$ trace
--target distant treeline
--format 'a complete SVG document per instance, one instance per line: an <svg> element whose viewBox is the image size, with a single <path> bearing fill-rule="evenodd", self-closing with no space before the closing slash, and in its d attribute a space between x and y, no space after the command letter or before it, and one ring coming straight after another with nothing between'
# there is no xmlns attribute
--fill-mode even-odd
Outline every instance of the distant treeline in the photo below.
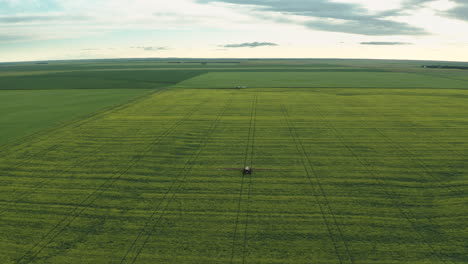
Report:
<svg viewBox="0 0 468 264"><path fill-rule="evenodd" d="M449 69L457 69L468 70L468 66L457 66L441 65L424 65L421 67L426 68L432 68Z"/></svg>

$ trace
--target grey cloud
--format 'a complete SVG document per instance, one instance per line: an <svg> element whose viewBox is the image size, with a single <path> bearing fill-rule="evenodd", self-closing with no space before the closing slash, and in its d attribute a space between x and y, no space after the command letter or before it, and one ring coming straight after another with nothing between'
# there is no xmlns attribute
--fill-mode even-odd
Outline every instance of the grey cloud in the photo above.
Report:
<svg viewBox="0 0 468 264"><path fill-rule="evenodd" d="M165 47L160 47L144 46L141 46L137 47L132 47L130 48L141 49L145 51L153 51L166 50L169 48Z"/></svg>
<svg viewBox="0 0 468 264"><path fill-rule="evenodd" d="M309 0L284 0L280 1L262 0L210 0L208 1L224 2L233 4L252 5L257 6L257 8L261 10L279 12L289 14L300 15L305 16L327 18L350 19L355 18L360 14L364 13L367 11L359 5L343 3L335 3L324 0L317 0L312 2Z"/></svg>
<svg viewBox="0 0 468 264"><path fill-rule="evenodd" d="M379 14L382 16L399 16L408 15L410 11L415 9L424 7L427 3L435 2L438 0L407 0L403 2L401 7L397 9L386 11ZM457 6L445 12L440 12L439 15L453 18L461 20L464 20L468 21L468 4L467 0L451 0L458 5Z"/></svg>
<svg viewBox="0 0 468 264"><path fill-rule="evenodd" d="M0 42L4 42L19 41L27 40L31 38L31 37L20 35L0 35Z"/></svg>
<svg viewBox="0 0 468 264"><path fill-rule="evenodd" d="M427 33L422 29L412 27L404 23L397 22L388 20L377 19L373 18L366 18L368 19L356 20L350 20L343 23L339 23L326 21L315 21L305 22L304 25L310 28L325 31L338 32L351 33L363 35L377 36L400 35L423 35Z"/></svg>
<svg viewBox="0 0 468 264"><path fill-rule="evenodd" d="M364 45L412 45L412 43L404 42L362 42L359 44Z"/></svg>
<svg viewBox="0 0 468 264"><path fill-rule="evenodd" d="M462 20L468 21L468 2L467 4L466 0L456 0L457 6L446 12L445 15L450 17Z"/></svg>
<svg viewBox="0 0 468 264"><path fill-rule="evenodd" d="M332 2L328 0L251 0L197 0L202 3L215 2L222 2L226 3L252 6L253 10L275 12L287 15L294 15L306 17L313 19L303 23L290 21L285 19L269 18L273 21L285 23L299 23L310 28L325 31L339 32L366 35L418 35L427 34L423 29L404 23L389 20L388 17L398 11L394 11L386 13L370 14L368 10L357 4ZM430 0L409 0L422 2Z"/></svg>
<svg viewBox="0 0 468 264"><path fill-rule="evenodd" d="M55 19L56 18L51 17L32 15L30 16L0 16L0 23L23 23L43 21L51 21Z"/></svg>
<svg viewBox="0 0 468 264"><path fill-rule="evenodd" d="M19 23L23 23L44 22L51 22L60 20L73 21L87 20L90 18L83 16L75 16L59 15L53 14L55 15L26 15L4 16L0 16L0 23L10 24Z"/></svg>
<svg viewBox="0 0 468 264"><path fill-rule="evenodd" d="M451 1L458 5L446 12L442 12L438 14L440 15L468 21L468 2L465 0L453 0ZM438 0L409 0L405 1L401 9L397 10L400 14L404 14L404 10L411 10L415 8L419 8L423 7L423 6L428 3L435 2Z"/></svg>
<svg viewBox="0 0 468 264"><path fill-rule="evenodd" d="M394 16L403 16L410 15L410 11L420 8L424 7L425 4L436 1L437 0L407 0L402 3L402 4L400 8L384 11L380 13L379 12L379 16L385 17Z"/></svg>
<svg viewBox="0 0 468 264"><path fill-rule="evenodd" d="M403 2L403 8L408 8L421 7L426 4L428 3L438 1L436 0L407 0Z"/></svg>
<svg viewBox="0 0 468 264"><path fill-rule="evenodd" d="M221 47L228 48L240 48L247 47L252 48L264 46L278 46L278 44L267 42L253 42L249 43L231 44L224 45Z"/></svg>

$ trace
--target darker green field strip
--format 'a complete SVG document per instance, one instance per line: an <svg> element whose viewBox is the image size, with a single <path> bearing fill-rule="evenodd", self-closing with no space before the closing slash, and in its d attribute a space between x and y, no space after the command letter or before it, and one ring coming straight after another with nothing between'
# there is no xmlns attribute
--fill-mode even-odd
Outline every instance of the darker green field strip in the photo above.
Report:
<svg viewBox="0 0 468 264"><path fill-rule="evenodd" d="M125 71L130 72L161 71L186 71L199 72L200 74L208 72L371 72L391 72L385 69L367 68L332 67L316 67L300 66L284 68L267 66L247 67L233 67L228 65L224 67L179 67L175 68L167 67L127 68L116 68L84 69L41 70L31 71L0 71L0 77L26 76L37 75L62 74L73 74L70 76L76 76L77 73L91 73L95 72L97 73L104 72L108 73L115 72L119 73Z"/></svg>
<svg viewBox="0 0 468 264"><path fill-rule="evenodd" d="M435 70L428 70L430 71L420 69L416 70L414 69L408 70L408 69L405 71L415 74L423 76L435 76L449 80L460 80L464 81L468 80L468 75L466 71L464 70L439 70L441 69ZM404 71L406 70L402 70L400 71Z"/></svg>
<svg viewBox="0 0 468 264"><path fill-rule="evenodd" d="M95 113L104 111L135 99L149 93L149 90L142 89L138 90L132 90L122 89L117 91L103 90L82 91L78 90L56 91L6 91L0 90L0 124L2 128L0 131L0 145L8 143L16 144L21 138L58 126L76 119L90 117Z"/></svg>
<svg viewBox="0 0 468 264"><path fill-rule="evenodd" d="M60 127L8 146L0 157L0 256L3 263L277 263L303 264L380 263L467 263L466 202L468 189L466 97L465 90L425 89L327 89L185 89L169 89ZM253 167L253 174L241 174L244 166Z"/></svg>
<svg viewBox="0 0 468 264"><path fill-rule="evenodd" d="M51 62L46 65L37 65L24 63L22 64L0 64L0 73L31 72L65 71L91 71L114 70L123 70L127 69L136 70L169 69L173 71L181 69L186 70L186 69L201 70L208 68L209 69L221 69L225 68L234 69L249 69L254 70L258 68L274 68L284 70L297 67L318 68L345 68L354 69L346 65L342 65L334 63L320 63L308 61L299 62L273 61L265 63L257 63L253 61L249 61L243 60L238 63L209 63L203 66L200 62L196 63L191 62L185 63L173 63L157 61L151 62L145 62L125 61L113 60L115 61L103 62L90 62L86 63L76 62Z"/></svg>
<svg viewBox="0 0 468 264"><path fill-rule="evenodd" d="M67 89L155 89L169 86L204 73L200 71L192 71L188 70L182 71L177 71L159 70L157 71L99 71L89 72L85 71L69 72L63 72L48 74L21 76L6 76L0 77L0 90L44 90Z"/></svg>
<svg viewBox="0 0 468 264"><path fill-rule="evenodd" d="M405 89L431 89L435 88L446 89L468 89L468 81L460 80L449 80L433 76L424 78L416 74L397 72L209 72L181 82L174 86L180 88L234 88L238 87L251 88L320 88L324 89L329 88L369 88L390 89L394 88Z"/></svg>

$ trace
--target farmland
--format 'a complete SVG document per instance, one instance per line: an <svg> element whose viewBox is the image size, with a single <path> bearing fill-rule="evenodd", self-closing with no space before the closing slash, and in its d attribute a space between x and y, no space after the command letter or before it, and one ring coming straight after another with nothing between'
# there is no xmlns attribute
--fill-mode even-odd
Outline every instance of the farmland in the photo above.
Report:
<svg viewBox="0 0 468 264"><path fill-rule="evenodd" d="M11 122L2 113L16 113L23 104L31 110L49 100L52 106L45 114L23 115L18 119L43 132L32 135L19 126L14 129L23 137L4 146L0 156L0 258L5 263L333 263L468 263L468 165L468 72L456 70L423 70L413 62L360 62L332 60L261 61L207 65L142 61L113 61L64 63L60 65L13 65L0 69L0 101L9 102L7 106L1 105L0 126ZM61 108L68 113L55 119L65 123L41 122L51 111L58 113ZM255 169L252 175L242 175L241 169L250 165ZM73 107L57 102L80 100ZM17 139L12 131L4 138ZM240 85L249 87L245 89L232 89Z"/></svg>
<svg viewBox="0 0 468 264"><path fill-rule="evenodd" d="M109 90L97 89L84 91L75 90L33 90L35 91L16 90L0 91L0 122L2 126L0 133L0 143L10 142L35 132L67 122L71 119L78 118L93 114L98 110L102 110L117 104L125 102L135 96L141 95L149 90L139 89L140 90L130 89Z"/></svg>
<svg viewBox="0 0 468 264"><path fill-rule="evenodd" d="M179 81L198 75L200 71L144 71L118 71L101 70L93 68L82 71L74 72L69 70L75 68L63 66L69 72L56 72L52 69L31 71L25 71L26 68L30 70L31 66L27 66L14 71L7 68L0 72L0 122L2 126L0 133L0 143L5 143L29 134L67 121L76 118L94 114L97 111L102 111L127 101L135 97L140 96L151 90L162 89Z"/></svg>

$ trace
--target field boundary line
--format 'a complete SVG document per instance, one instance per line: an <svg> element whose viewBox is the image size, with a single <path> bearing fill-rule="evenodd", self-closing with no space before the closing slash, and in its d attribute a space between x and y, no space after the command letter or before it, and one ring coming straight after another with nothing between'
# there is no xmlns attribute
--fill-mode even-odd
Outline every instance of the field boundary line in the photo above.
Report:
<svg viewBox="0 0 468 264"><path fill-rule="evenodd" d="M302 158L300 159L306 173L307 178L315 194L316 193L309 170L311 171L314 179L318 188L319 194L323 198L323 202L321 202L317 195L313 195L317 201L324 222L335 250L335 252L340 264L347 262L354 263L354 260L349 250L349 248L345 240L341 229L325 192L319 179L319 177L313 166L309 156L298 134L294 125L290 120L289 114L286 106L282 103L281 109L286 124L296 146L297 151L301 154ZM344 252L338 248L338 243L335 239L331 226L331 225L335 226L337 233L344 247ZM332 223L327 219L326 214L331 215ZM346 260L343 258L342 254L346 255ZM308 166L304 163L307 162Z"/></svg>
<svg viewBox="0 0 468 264"><path fill-rule="evenodd" d="M141 246L136 251L136 253L129 263L135 263L141 253L147 244L149 240L159 223L162 219L169 206L175 197L178 190L182 187L186 180L194 165L193 162L197 160L204 149L210 140L211 137L218 127L220 121L224 116L232 102L232 93L230 97L226 102L221 112L213 122L202 140L200 140L199 147L190 157L186 162L175 178L176 178L164 195L140 231L135 239L127 250L119 263L126 263L126 259L134 248L140 238L145 234L147 234ZM151 226L152 220L160 209L167 196L169 197L158 217ZM149 232L145 233L146 227L150 227Z"/></svg>
<svg viewBox="0 0 468 264"><path fill-rule="evenodd" d="M31 263L42 251L49 244L57 237L91 204L98 199L102 192L109 188L119 179L138 163L144 155L150 151L156 145L163 141L166 137L174 132L176 128L186 121L190 119L190 117L204 105L205 100L194 107L183 117L177 121L160 135L154 139L147 146L145 150L143 150L141 154L134 158L128 163L127 167L120 172L106 180L87 196L78 204L74 208L69 215L67 215L63 218L36 243L19 258L15 263ZM64 223L63 227L59 229L59 227ZM56 233L55 230L59 230Z"/></svg>

